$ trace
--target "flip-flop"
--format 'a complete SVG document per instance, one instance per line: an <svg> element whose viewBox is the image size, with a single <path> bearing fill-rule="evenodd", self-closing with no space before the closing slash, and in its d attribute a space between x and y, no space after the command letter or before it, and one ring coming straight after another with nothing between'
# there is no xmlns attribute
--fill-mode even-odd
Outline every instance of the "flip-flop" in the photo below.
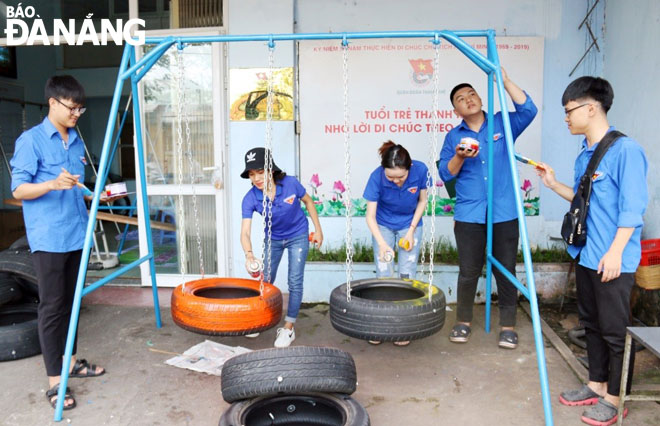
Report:
<svg viewBox="0 0 660 426"><path fill-rule="evenodd" d="M105 368L101 373L96 373L97 366L94 364L90 364L84 359L80 359L75 362L73 367L68 377L75 378L80 378L97 377L105 374ZM85 368L87 369L85 373L79 373Z"/></svg>
<svg viewBox="0 0 660 426"><path fill-rule="evenodd" d="M456 343L465 343L468 341L471 334L471 328L467 324L455 324L450 333L449 338L450 341Z"/></svg>
<svg viewBox="0 0 660 426"><path fill-rule="evenodd" d="M51 387L46 393L46 397L51 405L55 410L58 399L59 383ZM63 406L63 410L68 410L72 409L76 407L76 402L71 392L70 388L66 387L65 393L64 397L65 399L65 403ZM73 401L71 405L66 405L66 400L68 399Z"/></svg>

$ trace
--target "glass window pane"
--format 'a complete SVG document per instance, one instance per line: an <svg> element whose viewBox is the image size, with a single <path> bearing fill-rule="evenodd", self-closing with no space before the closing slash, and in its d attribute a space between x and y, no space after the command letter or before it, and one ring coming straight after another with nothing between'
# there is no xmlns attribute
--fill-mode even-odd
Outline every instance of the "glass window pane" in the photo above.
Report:
<svg viewBox="0 0 660 426"><path fill-rule="evenodd" d="M182 219L178 206L179 200L178 196L148 196L153 221L172 223L176 225L177 231L164 231L152 228L152 234L156 268L156 273L177 274L181 273L180 265L181 259L179 255L180 245L180 240L183 236L180 223L185 222L186 271L189 274L200 274L200 258L197 237L195 214L195 206L192 195L183 196L184 211ZM217 246L216 225L215 196L207 195L202 196L196 195L197 209L197 218L199 225L202 257L205 274L217 274L217 261L216 250Z"/></svg>
<svg viewBox="0 0 660 426"><path fill-rule="evenodd" d="M141 12L156 12L158 8L157 6L159 1L160 0L139 0L138 3L138 11ZM170 0L165 0L168 1Z"/></svg>
<svg viewBox="0 0 660 426"><path fill-rule="evenodd" d="M147 156L147 184L178 184L179 163L182 164L183 183L210 183L209 173L204 173L202 168L213 166L214 161L212 99L211 48L210 44L186 46L181 56L184 67L181 81L179 81L179 70L177 62L178 50L174 47L164 54L144 78L144 134ZM184 110L185 114L178 116L179 94L179 82L182 89ZM191 173L187 155L189 141L191 146L193 169ZM182 155L178 155L180 146Z"/></svg>

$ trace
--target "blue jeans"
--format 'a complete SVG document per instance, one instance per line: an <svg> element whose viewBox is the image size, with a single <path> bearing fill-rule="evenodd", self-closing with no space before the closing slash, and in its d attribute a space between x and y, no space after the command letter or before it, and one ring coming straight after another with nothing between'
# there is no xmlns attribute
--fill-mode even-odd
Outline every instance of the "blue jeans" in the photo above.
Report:
<svg viewBox="0 0 660 426"><path fill-rule="evenodd" d="M265 281L272 283L275 281L279 264L285 250L288 250L288 279L289 301L285 321L295 323L302 302L303 292L304 270L309 248L308 234L306 233L288 239L271 241L271 251L272 253L270 269L273 271L271 276L268 263L269 254L267 244L264 260Z"/></svg>
<svg viewBox="0 0 660 426"><path fill-rule="evenodd" d="M417 227L413 236L414 244L410 251L406 251L398 246L399 239L404 237L410 228L399 230L392 230L386 227L379 225L379 229L384 239L389 246L398 251L398 272L400 277L414 279L416 274L417 263L419 252L422 242L422 226ZM374 260L376 267L377 278L390 277L394 276L394 270L393 261L389 262L385 262L379 259L379 247L376 239L372 236L373 244Z"/></svg>

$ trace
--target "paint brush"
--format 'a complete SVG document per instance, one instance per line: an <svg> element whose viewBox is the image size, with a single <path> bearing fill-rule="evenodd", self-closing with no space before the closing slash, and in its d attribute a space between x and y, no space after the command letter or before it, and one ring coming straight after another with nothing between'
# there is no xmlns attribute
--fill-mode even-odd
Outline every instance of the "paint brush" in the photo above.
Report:
<svg viewBox="0 0 660 426"><path fill-rule="evenodd" d="M540 164L535 161L516 153L515 156L517 160L525 164L528 164L537 168L543 168Z"/></svg>
<svg viewBox="0 0 660 426"><path fill-rule="evenodd" d="M76 181L76 185L82 190L84 196L93 197L94 195L94 193L90 190L85 185L80 182ZM68 173L70 174L65 168L61 167L61 170L66 173Z"/></svg>

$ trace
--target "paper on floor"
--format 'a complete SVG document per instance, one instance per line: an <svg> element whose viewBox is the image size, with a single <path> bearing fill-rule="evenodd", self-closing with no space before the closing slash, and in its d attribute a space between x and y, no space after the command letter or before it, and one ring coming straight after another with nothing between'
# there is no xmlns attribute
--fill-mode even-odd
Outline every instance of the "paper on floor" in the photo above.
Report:
<svg viewBox="0 0 660 426"><path fill-rule="evenodd" d="M165 361L166 364L181 368L183 368L218 376L221 374L222 367L226 360L234 356L251 351L251 350L240 346L232 347L208 340L196 345L185 351L182 355L174 357Z"/></svg>

